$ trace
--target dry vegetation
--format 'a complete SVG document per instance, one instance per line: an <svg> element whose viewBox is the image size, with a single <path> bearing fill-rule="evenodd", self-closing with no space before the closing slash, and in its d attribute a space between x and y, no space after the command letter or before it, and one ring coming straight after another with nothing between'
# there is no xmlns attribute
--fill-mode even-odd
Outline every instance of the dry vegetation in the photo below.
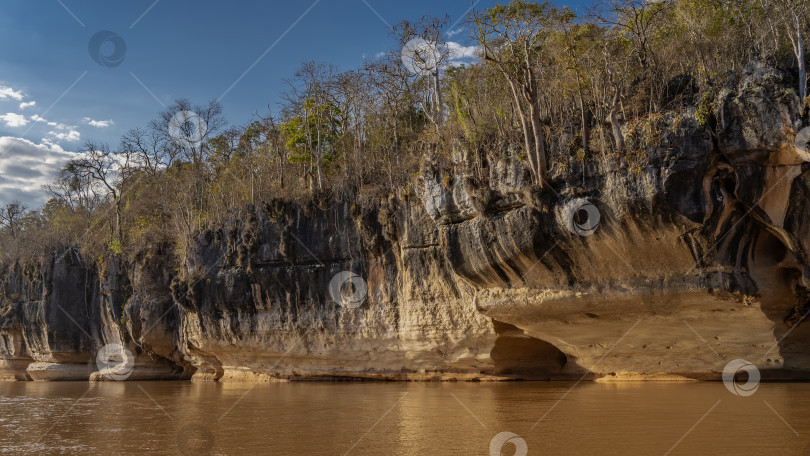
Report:
<svg viewBox="0 0 810 456"><path fill-rule="evenodd" d="M291 79L282 110L242 126L228 126L216 102L197 106L181 99L144 127L130 130L115 147L87 142L80 158L68 163L48 190L52 197L44 207L29 211L18 203L6 201L0 216L0 264L39 256L58 247L76 246L91 257L131 258L151 243L174 245L179 263L184 265L187 247L198 231L219 226L245 204L260 205L278 198L303 201L328 198L377 198L409 186L424 157L466 151L467 172L485 180L487 165L505 142L519 146L539 192L547 185L548 170L556 164L565 167L570 160L590 161L609 154L630 156L639 163L639 151L626 149L625 137L634 126L686 105L697 105L697 118L703 125L712 123L712 94L729 74L751 60L767 60L795 76L795 90L804 99L806 83L804 45L808 5L800 0L599 0L583 18L550 4L517 1L470 14L466 22L471 37L483 51L479 63L450 68L448 50L442 41L447 21L437 17L401 23L394 30L402 46L417 37L435 44L437 68L415 74L402 63L399 46L388 56L357 69L342 71L327 63L305 62ZM183 118L183 112L196 112L197 118Z"/></svg>

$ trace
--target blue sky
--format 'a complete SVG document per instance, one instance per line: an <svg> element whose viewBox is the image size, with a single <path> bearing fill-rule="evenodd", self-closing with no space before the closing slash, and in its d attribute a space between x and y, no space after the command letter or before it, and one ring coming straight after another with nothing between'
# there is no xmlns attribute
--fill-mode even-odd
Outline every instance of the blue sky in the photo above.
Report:
<svg viewBox="0 0 810 456"><path fill-rule="evenodd" d="M344 69L354 68L379 53L396 47L386 23L393 25L403 19L417 19L424 15L449 15L453 24L472 6L469 0L417 0L407 1L373 0L228 1L170 0L89 1L71 0L2 0L0 7L0 204L18 198L35 207L45 201L38 187L53 176L54 171L84 140L93 139L116 145L121 134L131 128L144 125L175 99L186 98L197 104L220 98L226 118L232 124L244 124L257 114L277 109L285 78L290 78L303 60L329 61ZM93 60L88 49L92 37L104 29L120 36L127 48L118 66L105 66ZM116 47L109 41L102 46L100 55L110 55ZM467 32L455 34L450 40L465 43ZM495 0L479 0L476 9L491 6Z"/></svg>

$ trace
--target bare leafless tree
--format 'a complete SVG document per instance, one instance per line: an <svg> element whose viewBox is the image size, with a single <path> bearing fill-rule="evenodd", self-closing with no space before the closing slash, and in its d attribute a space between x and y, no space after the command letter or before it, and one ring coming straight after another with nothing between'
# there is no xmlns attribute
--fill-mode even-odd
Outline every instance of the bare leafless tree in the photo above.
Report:
<svg viewBox="0 0 810 456"><path fill-rule="evenodd" d="M159 130L151 129L135 128L126 132L121 139L120 150L125 153L133 155L134 164L146 171L153 177L162 169L171 166L176 159L179 149L173 142L168 142L161 134Z"/></svg>
<svg viewBox="0 0 810 456"><path fill-rule="evenodd" d="M2 207L0 207L0 225L9 228L12 238L17 238L17 225L21 217L23 217L27 210L27 208L24 204L17 200L9 203Z"/></svg>
<svg viewBox="0 0 810 456"><path fill-rule="evenodd" d="M799 96L803 103L807 95L806 42L806 31L808 24L808 14L810 14L810 1L806 0L769 0L774 11L779 15L784 27L785 33L789 40L793 50L798 65L799 75Z"/></svg>
<svg viewBox="0 0 810 456"><path fill-rule="evenodd" d="M208 141L226 124L220 103L213 101L203 105L194 105L186 99L180 99L160 113L158 119L150 123L149 128L159 133L160 140L166 148L163 153L174 160L178 156L183 156L185 160L195 165L202 165L210 152Z"/></svg>
<svg viewBox="0 0 810 456"><path fill-rule="evenodd" d="M399 41L400 48L392 55L396 58L402 58L411 63L404 67L409 78L405 80L421 110L433 125L438 136L442 124L445 120L444 105L442 98L441 71L449 59L449 51L443 36L443 30L449 21L449 16L439 17L426 16L417 22L403 21L397 24L393 30Z"/></svg>
<svg viewBox="0 0 810 456"><path fill-rule="evenodd" d="M113 154L108 145L87 141L80 150L82 157L68 162L63 169L68 175L74 176L76 181L90 182L106 191L113 202L115 210L115 226L111 227L119 246L123 244L122 211L122 197L123 187L132 170L132 155L128 153Z"/></svg>

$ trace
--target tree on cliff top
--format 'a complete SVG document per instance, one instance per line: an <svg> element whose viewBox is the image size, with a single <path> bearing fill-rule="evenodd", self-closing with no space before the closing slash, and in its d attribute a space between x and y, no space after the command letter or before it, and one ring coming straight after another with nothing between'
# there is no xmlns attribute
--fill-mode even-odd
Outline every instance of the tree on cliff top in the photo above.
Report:
<svg viewBox="0 0 810 456"><path fill-rule="evenodd" d="M485 60L496 66L508 83L518 112L524 139L524 144L534 182L542 188L547 186L548 167L546 145L541 123L540 100L542 96L537 75L539 63L545 50L545 43L555 29L572 21L575 16L568 8L557 9L548 2L538 3L531 3L524 0L514 0L506 6L497 5L483 12L474 11L471 18L476 28L475 36L483 50Z"/></svg>
<svg viewBox="0 0 810 456"><path fill-rule="evenodd" d="M305 162L314 159L318 189L324 189L323 158L332 154L332 144L339 126L338 117L340 113L334 101L335 97L334 91L338 72L334 65L311 61L303 63L296 73L294 79L287 81L291 91L287 96L287 110L291 117L289 121L282 125L282 130L288 134L288 145L292 145L291 151L299 151L295 158Z"/></svg>
<svg viewBox="0 0 810 456"><path fill-rule="evenodd" d="M128 131L117 151L129 155L134 178L119 182L112 172L114 193L89 172L94 166L74 166L63 170L46 190L55 197L40 211L0 230L0 254L12 259L20 252L39 252L75 244L97 259L122 241L124 252L135 254L150 244L167 243L188 266L198 234L219 229L248 203L261 208L279 198L305 204L318 196L352 195L355 201L371 201L401 191L410 196L418 185L425 149L431 149L448 188L460 177L474 176L471 185L486 189L494 173L513 160L517 180L531 179L535 187L550 189L550 173L560 183L575 165L584 177L589 170L586 161L599 157L603 166L613 163L646 173L646 153L657 153L663 116L673 116L679 121L701 118L712 114L717 90L752 60L764 60L786 74L794 92L806 96L807 0L595 0L592 14L582 18L546 2L516 0L468 15L470 41L443 28L447 20L429 18L397 25L396 43L384 58L367 61L361 70L340 72L328 64L304 64L291 83L292 92L273 120L272 113L226 129L221 107L215 102L198 106L180 99L143 128ZM110 153L99 146L76 158L110 158ZM404 45L415 39L412 65L402 59ZM461 48L468 59L456 66L453 53ZM104 227L96 236L85 236L96 227ZM454 45L441 43L452 37Z"/></svg>
<svg viewBox="0 0 810 456"><path fill-rule="evenodd" d="M17 224L22 216L23 216L28 208L19 201L13 201L0 208L0 225L8 228L13 238L17 238Z"/></svg>
<svg viewBox="0 0 810 456"><path fill-rule="evenodd" d="M112 238L111 246L114 253L120 253L123 245L122 208L122 198L123 188L129 175L134 170L131 166L131 155L127 153L114 154L107 145L87 141L82 148L82 157L70 161L64 165L63 170L66 174L74 176L76 181L85 182L89 185L99 187L106 191L113 200L115 211L115 223L111 228Z"/></svg>
<svg viewBox="0 0 810 456"><path fill-rule="evenodd" d="M213 101L204 105L194 105L186 99L180 99L160 113L158 119L150 123L149 130L157 133L165 149L162 152L173 161L178 155L196 166L204 164L210 153L209 140L226 124L220 103Z"/></svg>
<svg viewBox="0 0 810 456"><path fill-rule="evenodd" d="M810 14L810 1L806 0L770 0L775 10L779 12L788 38L795 56L799 72L799 96L804 104L807 94L806 44L806 30L808 22L807 16Z"/></svg>
<svg viewBox="0 0 810 456"><path fill-rule="evenodd" d="M402 51L396 54L403 62L407 62L401 69L405 70L405 86L423 114L434 126L438 138L441 132L442 125L445 119L442 92L441 72L449 58L448 48L442 37L444 27L448 24L449 16L439 17L426 16L415 22L403 21L394 26L393 32L398 38Z"/></svg>

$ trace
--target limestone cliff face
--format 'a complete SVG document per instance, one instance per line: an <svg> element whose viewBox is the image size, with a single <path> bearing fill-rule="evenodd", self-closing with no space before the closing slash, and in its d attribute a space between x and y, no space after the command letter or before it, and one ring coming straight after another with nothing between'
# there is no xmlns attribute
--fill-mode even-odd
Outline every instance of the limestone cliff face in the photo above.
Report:
<svg viewBox="0 0 810 456"><path fill-rule="evenodd" d="M363 209L343 203L332 206L280 204L248 209L228 227L199 235L193 262L197 268L178 278L167 246L158 246L142 254L131 266L129 296L116 297L95 271L81 266L77 254L71 251L53 260L54 268L82 275L59 279L45 271L31 271L24 275L16 267L4 272L4 295L11 302L3 316L0 372L8 379L85 379L95 370L95 353L108 343L123 344L137 356L132 378L188 378L196 380L250 380L344 378L409 379L457 379L500 378L489 355L498 337L490 319L475 311L473 288L452 272L439 243L437 229L418 201L393 201ZM354 272L368 291L346 289L330 292L330 282L341 272ZM71 295L53 296L41 291L46 288L70 290ZM341 292L356 295L356 301L342 305ZM28 308L42 316L35 320L22 310ZM33 290L26 295L15 292L22 285ZM50 362L49 377L44 376L42 362Z"/></svg>
<svg viewBox="0 0 810 456"><path fill-rule="evenodd" d="M643 167L608 158L592 167L553 174L551 185L556 192L531 205L513 207L509 196L520 190L520 185L494 189L487 206L496 210L482 217L472 203L476 199L457 178L452 188L432 194L433 217L441 224L442 242L455 272L475 287L478 310L494 320L516 326L527 335L553 344L568 357L562 373L588 373L597 378L717 378L727 362L741 357L755 364L769 377L806 377L810 367L808 325L801 320L808 311L808 190L810 175L804 143L797 148L794 139L800 128L799 101L783 84L783 74L754 64L729 80L714 101L717 114L705 129L698 126L693 112L671 113L625 130L629 148L643 151ZM508 151L493 170L510 169Z"/></svg>
<svg viewBox="0 0 810 456"><path fill-rule="evenodd" d="M407 379L603 378L716 378L728 362L739 357L754 363L770 378L810 378L810 326L802 317L809 311L810 169L801 134L800 103L779 71L753 64L731 78L714 99L715 115L705 127L697 124L694 109L671 113L624 127L630 157L598 157L594 162L559 164L552 168L550 190L532 191L518 151L504 145L484 167L473 167L463 152L426 161L412 192L400 191L383 200L301 204L277 202L247 208L226 227L198 235L189 272L180 273L169 246L154 246L120 269L113 260L101 271L70 249L36 267L13 265L0 272L0 379L101 379L95 363L96 352L107 344L123 344L136 356L131 378L191 378L199 381L354 378Z"/></svg>

